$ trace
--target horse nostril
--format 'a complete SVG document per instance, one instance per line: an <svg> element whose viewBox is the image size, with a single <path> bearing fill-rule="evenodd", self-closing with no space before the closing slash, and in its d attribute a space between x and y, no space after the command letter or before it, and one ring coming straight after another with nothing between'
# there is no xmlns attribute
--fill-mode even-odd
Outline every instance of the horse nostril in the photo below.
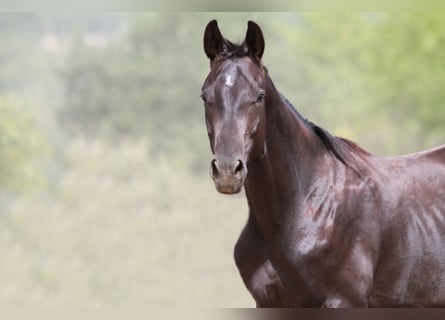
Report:
<svg viewBox="0 0 445 320"><path fill-rule="evenodd" d="M216 159L215 159L211 161L210 170L210 174L211 178L213 178L217 176L218 175L218 171L219 171L216 163Z"/></svg>
<svg viewBox="0 0 445 320"><path fill-rule="evenodd" d="M220 176L241 175L245 168L244 164L241 160L237 160L233 162L224 161L220 162L219 162L215 159L211 161L209 170L210 174L210 177L213 179L217 178Z"/></svg>
<svg viewBox="0 0 445 320"><path fill-rule="evenodd" d="M235 163L235 174L237 174L241 173L244 169L244 165L242 161L241 160L237 160Z"/></svg>

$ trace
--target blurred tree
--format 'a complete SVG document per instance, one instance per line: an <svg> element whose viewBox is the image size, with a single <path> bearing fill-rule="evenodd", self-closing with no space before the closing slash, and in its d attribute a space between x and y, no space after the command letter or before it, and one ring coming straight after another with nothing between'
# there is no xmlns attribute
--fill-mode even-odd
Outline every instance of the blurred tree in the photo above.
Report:
<svg viewBox="0 0 445 320"><path fill-rule="evenodd" d="M0 191L21 191L37 184L42 183L44 178L38 161L44 152L48 150L40 133L34 122L32 113L26 104L15 99L11 98L0 97Z"/></svg>
<svg viewBox="0 0 445 320"><path fill-rule="evenodd" d="M204 23L200 16L157 14L153 13L138 17L123 39L104 48L92 48L82 44L82 35L78 38L69 58L63 77L65 84L65 105L60 114L61 119L66 127L72 132L89 136L101 136L109 139L148 136L153 143L151 150L152 154L163 152L170 153L177 149L181 150L185 147L199 147L197 136L203 129L196 124L202 122L199 105L200 84L203 79L201 45L193 36L196 26Z"/></svg>
<svg viewBox="0 0 445 320"><path fill-rule="evenodd" d="M304 15L292 23L284 20L278 24L285 41L290 43L293 62L288 62L289 56L283 55L287 65L293 65L296 72L283 79L284 87L289 91L292 101L298 101L297 106L302 108L305 114L320 121L326 127L338 134L361 141L368 149L381 154L395 154L403 152L411 152L443 143L445 139L445 132L442 124L445 117L445 70L443 66L445 47L445 14L375 14L371 13L313 14ZM281 61L273 70L281 71L283 62ZM287 83L292 83L295 87L291 91Z"/></svg>
<svg viewBox="0 0 445 320"><path fill-rule="evenodd" d="M378 104L384 108L396 125L405 124L412 128L419 127L421 133L416 140L410 142L419 145L432 145L444 142L445 132L443 124L445 119L445 68L444 64L445 58L445 15L441 13L415 13L397 16L396 20L391 16L383 16L381 30L376 38L374 62L376 73L380 76L377 80L380 94L376 96Z"/></svg>

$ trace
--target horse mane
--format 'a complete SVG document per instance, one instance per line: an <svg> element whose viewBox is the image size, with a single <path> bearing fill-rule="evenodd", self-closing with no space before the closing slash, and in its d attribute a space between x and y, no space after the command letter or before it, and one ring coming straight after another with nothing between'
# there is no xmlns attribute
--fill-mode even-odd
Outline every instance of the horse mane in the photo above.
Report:
<svg viewBox="0 0 445 320"><path fill-rule="evenodd" d="M362 148L354 142L344 138L331 135L328 131L308 121L308 124L323 143L325 147L335 155L337 159L338 159L347 166L351 166L352 161L357 159L357 155L362 158L371 154Z"/></svg>
<svg viewBox="0 0 445 320"><path fill-rule="evenodd" d="M296 114L308 127L312 129L315 134L321 141L328 151L329 151L340 161L346 166L351 168L360 176L362 176L367 163L366 158L370 153L362 148L356 143L350 140L330 134L327 130L313 123L301 115L286 98L284 98L287 103Z"/></svg>
<svg viewBox="0 0 445 320"><path fill-rule="evenodd" d="M236 43L229 41L231 40L224 39L224 50L221 52L219 54L216 58L223 59L230 59L246 57L250 56L255 63L261 66L262 66L261 59L260 59L256 56L251 54L248 49L245 40L241 43Z"/></svg>

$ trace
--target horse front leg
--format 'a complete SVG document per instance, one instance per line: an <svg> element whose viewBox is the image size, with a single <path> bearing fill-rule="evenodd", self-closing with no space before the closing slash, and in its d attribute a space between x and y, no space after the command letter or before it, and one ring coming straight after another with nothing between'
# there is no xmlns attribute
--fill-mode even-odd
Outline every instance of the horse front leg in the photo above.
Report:
<svg viewBox="0 0 445 320"><path fill-rule="evenodd" d="M234 253L235 261L245 285L254 299L257 307L282 307L299 306L297 299L293 297L284 289L279 276L273 266L268 256L268 251L257 225L253 215L250 215L247 223L241 235L236 244Z"/></svg>

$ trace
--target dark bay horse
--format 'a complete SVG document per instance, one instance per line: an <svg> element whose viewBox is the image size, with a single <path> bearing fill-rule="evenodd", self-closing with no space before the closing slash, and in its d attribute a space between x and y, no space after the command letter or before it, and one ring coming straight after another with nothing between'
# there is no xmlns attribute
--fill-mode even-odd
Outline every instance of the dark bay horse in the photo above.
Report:
<svg viewBox="0 0 445 320"><path fill-rule="evenodd" d="M259 307L356 307L445 306L445 146L415 154L393 158L383 158L372 155L350 141L333 136L323 129L305 120L277 90L262 62L265 41L258 25L250 21L243 44L235 44L224 38L214 19L206 27L204 37L204 50L210 61L210 70L202 89L207 129L214 159L210 166L210 174L219 192L230 194L239 192L244 185L249 208L248 221L235 247L235 260L243 280Z"/></svg>

